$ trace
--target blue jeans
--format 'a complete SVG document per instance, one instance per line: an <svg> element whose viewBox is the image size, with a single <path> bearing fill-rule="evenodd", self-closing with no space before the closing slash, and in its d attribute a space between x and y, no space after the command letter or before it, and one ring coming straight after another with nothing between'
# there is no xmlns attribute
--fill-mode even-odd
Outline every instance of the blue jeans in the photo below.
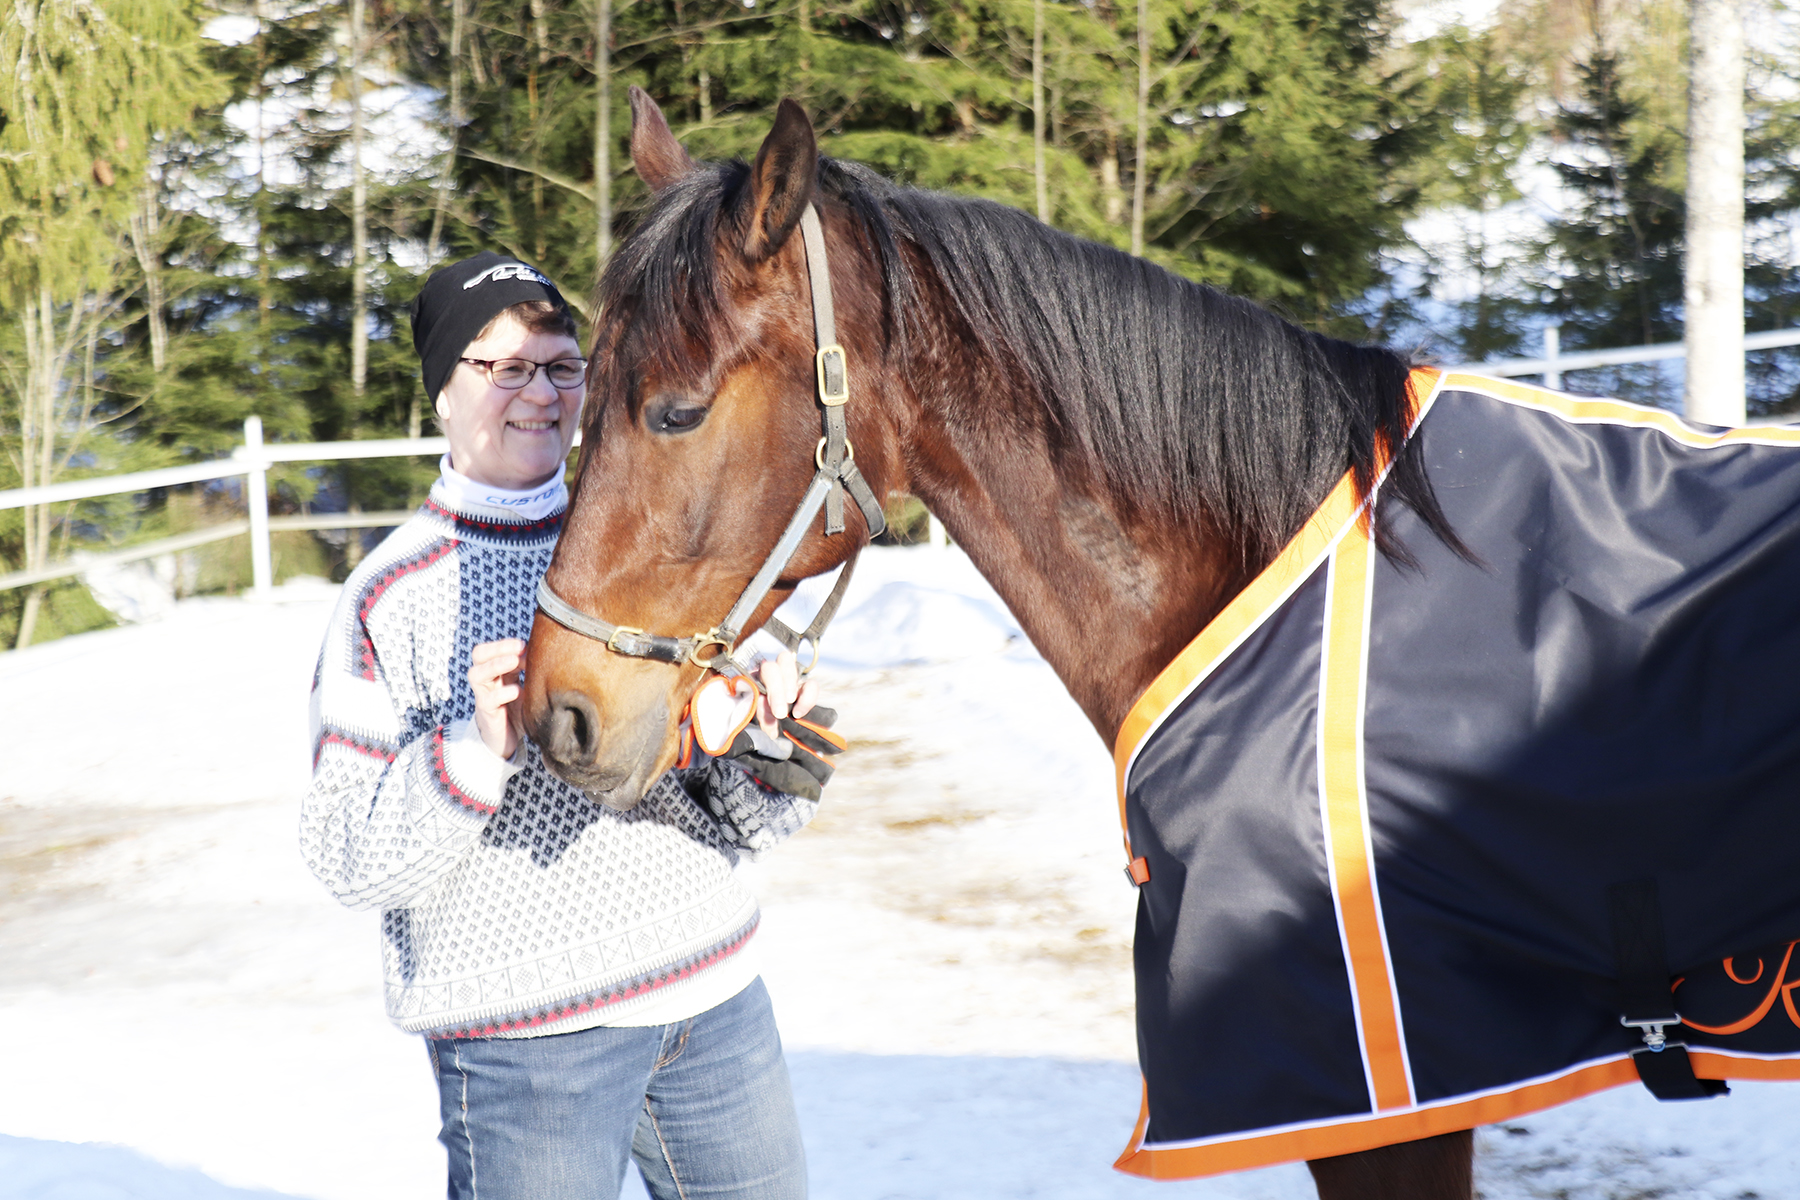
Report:
<svg viewBox="0 0 1800 1200"><path fill-rule="evenodd" d="M451 1200L618 1200L629 1156L635 1159L652 1196L660 1200L804 1200L807 1170L789 1080L767 991L759 978L737 996L693 1018L667 1026L607 1027L522 1039L448 1039L427 1041L439 1088Z"/></svg>

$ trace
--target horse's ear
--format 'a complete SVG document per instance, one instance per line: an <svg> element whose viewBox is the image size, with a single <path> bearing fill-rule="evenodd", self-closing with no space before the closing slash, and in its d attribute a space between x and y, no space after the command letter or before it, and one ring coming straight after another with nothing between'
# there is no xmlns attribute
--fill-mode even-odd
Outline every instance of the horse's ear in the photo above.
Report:
<svg viewBox="0 0 1800 1200"><path fill-rule="evenodd" d="M642 89L634 85L629 90L629 100L632 116L630 145L633 162L638 174L653 192L661 192L693 170L696 165L673 135L661 110L652 98Z"/></svg>
<svg viewBox="0 0 1800 1200"><path fill-rule="evenodd" d="M752 168L748 190L750 209L743 247L746 258L755 263L770 257L782 246L813 199L817 176L818 150L813 128L800 104L785 98L778 107L774 126L759 149Z"/></svg>

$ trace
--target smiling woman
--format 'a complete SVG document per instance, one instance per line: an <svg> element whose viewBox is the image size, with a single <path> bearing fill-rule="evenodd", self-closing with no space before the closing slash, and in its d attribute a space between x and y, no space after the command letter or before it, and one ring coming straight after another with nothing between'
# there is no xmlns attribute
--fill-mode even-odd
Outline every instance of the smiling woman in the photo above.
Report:
<svg viewBox="0 0 1800 1200"><path fill-rule="evenodd" d="M660 779L629 813L598 804L551 774L515 716L535 590L559 537L568 500L562 472L581 412L586 370L567 305L537 269L489 252L436 271L413 305L414 347L450 447L428 503L366 558L346 583L321 653L313 695L315 774L302 812L301 847L313 872L346 906L381 909L388 1013L402 1029L425 1035L439 1086L452 1197L474 1196L477 1160L482 1197L540 1200L617 1195L626 1163L634 1158L654 1195L789 1200L804 1195L805 1165L774 1018L748 948L760 921L755 900L732 870L741 853L757 854L799 829L814 813L829 764L799 750L791 721L810 709L791 655L764 665L745 707L760 707L762 729L736 729Z"/></svg>
<svg viewBox="0 0 1800 1200"><path fill-rule="evenodd" d="M452 466L462 474L513 490L527 489L554 476L569 452L577 428L586 369L568 310L543 299L515 304L498 313L464 349L436 401L436 411L450 443Z"/></svg>

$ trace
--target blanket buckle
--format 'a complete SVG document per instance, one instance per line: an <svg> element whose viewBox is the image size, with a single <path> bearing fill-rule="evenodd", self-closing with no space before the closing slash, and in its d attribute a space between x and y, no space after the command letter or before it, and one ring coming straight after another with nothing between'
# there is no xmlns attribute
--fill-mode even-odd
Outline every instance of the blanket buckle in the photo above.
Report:
<svg viewBox="0 0 1800 1200"><path fill-rule="evenodd" d="M1675 1014L1673 1021L1664 1017L1635 1020L1625 1016L1620 1017L1620 1025L1639 1029L1646 1045L1651 1052L1661 1053L1665 1048L1667 1043L1664 1029L1667 1024L1680 1022L1679 1014Z"/></svg>
<svg viewBox="0 0 1800 1200"><path fill-rule="evenodd" d="M1653 1096L1662 1101L1700 1099L1729 1092L1724 1080L1698 1077L1686 1043L1668 1040L1664 1030L1682 1022L1673 1004L1671 974L1668 970L1657 882L1652 878L1612 884L1606 889L1614 936L1621 1025L1640 1030L1644 1046L1629 1053L1640 1079Z"/></svg>

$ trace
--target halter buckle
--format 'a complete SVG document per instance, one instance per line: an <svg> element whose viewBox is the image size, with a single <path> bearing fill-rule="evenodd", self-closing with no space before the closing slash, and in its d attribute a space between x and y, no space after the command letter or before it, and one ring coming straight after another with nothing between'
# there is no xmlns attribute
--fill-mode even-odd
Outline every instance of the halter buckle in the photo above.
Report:
<svg viewBox="0 0 1800 1200"><path fill-rule="evenodd" d="M839 407L845 405L849 399L846 352L840 344L835 343L820 348L815 354L815 363L820 403L827 407Z"/></svg>
<svg viewBox="0 0 1800 1200"><path fill-rule="evenodd" d="M606 642L607 649L616 653L629 654L618 645L620 637L642 637L646 635L646 631L640 628L622 625L618 625Z"/></svg>

